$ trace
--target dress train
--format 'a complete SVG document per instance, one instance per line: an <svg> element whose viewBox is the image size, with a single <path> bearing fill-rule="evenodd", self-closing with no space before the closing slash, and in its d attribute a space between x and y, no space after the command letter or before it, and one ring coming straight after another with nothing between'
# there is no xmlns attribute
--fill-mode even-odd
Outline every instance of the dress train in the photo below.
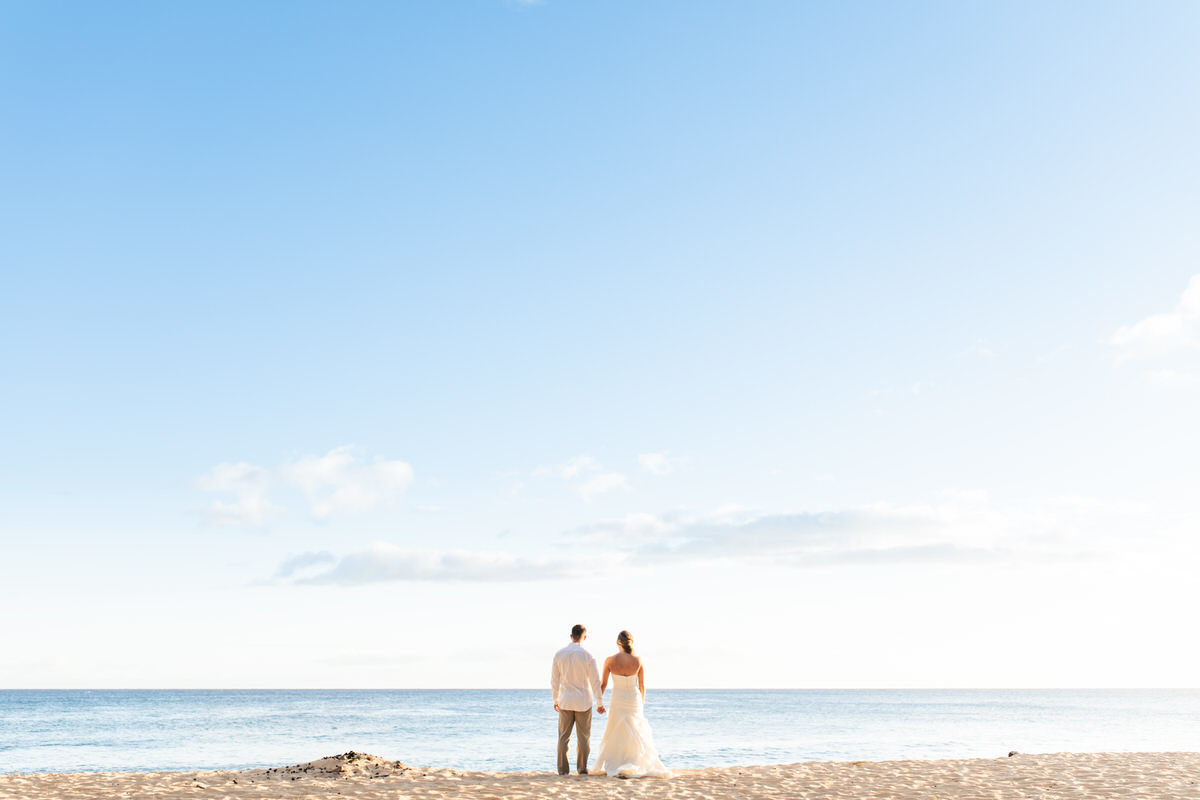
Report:
<svg viewBox="0 0 1200 800"><path fill-rule="evenodd" d="M612 699L608 711L608 719L596 759L596 771L602 771L611 776L627 777L671 777L672 773L661 762L654 745L651 729L644 715L642 698L637 686L637 676L612 675L613 681Z"/></svg>

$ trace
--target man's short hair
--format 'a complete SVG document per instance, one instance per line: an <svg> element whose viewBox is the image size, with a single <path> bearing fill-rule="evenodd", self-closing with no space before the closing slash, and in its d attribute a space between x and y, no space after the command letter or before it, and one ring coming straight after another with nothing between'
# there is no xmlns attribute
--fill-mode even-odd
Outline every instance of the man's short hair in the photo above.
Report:
<svg viewBox="0 0 1200 800"><path fill-rule="evenodd" d="M571 638L576 641L581 640L587 629L583 624L575 624L571 630Z"/></svg>

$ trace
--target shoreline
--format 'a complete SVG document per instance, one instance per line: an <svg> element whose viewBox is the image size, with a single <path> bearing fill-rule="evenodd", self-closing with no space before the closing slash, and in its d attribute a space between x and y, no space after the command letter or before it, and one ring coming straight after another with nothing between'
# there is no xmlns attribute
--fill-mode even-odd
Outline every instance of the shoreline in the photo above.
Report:
<svg viewBox="0 0 1200 800"><path fill-rule="evenodd" d="M1075 753L1019 754L1010 757L930 760L801 762L792 764L679 769L672 778L617 779L601 775L559 776L553 772L488 772L418 767L365 754L349 753L287 767L237 771L37 773L0 773L0 800L143 797L162 798L218 796L238 800L265 798L320 800L333 796L378 800L400 796L414 800L450 800L456 798L532 800L547 796L596 800L622 795L670 800L723 800L784 797L829 800L854 797L865 800L1034 796L1048 800L1077 800L1138 794L1169 800L1200 797L1200 752L1159 752L1155 753Z"/></svg>

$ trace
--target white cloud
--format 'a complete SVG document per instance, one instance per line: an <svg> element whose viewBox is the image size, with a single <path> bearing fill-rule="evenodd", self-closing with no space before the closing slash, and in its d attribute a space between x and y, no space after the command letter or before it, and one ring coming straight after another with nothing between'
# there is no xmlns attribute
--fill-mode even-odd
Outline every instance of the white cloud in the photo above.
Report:
<svg viewBox="0 0 1200 800"><path fill-rule="evenodd" d="M591 500L594 496L619 489L629 489L627 478L623 473L612 471L605 471L601 464L588 455L579 455L559 465L548 467L539 467L533 471L534 477L557 477L574 485L576 489L584 500Z"/></svg>
<svg viewBox="0 0 1200 800"><path fill-rule="evenodd" d="M935 553L941 559L975 548L944 542L945 534L938 536L938 521L922 510L877 510L869 509L797 513L756 513L734 508L727 508L704 514L625 519L606 525L602 523L578 531L585 539L605 541L627 548L633 563L685 563L694 561L764 559L793 563L824 563L863 560L864 556L880 558L889 554L899 560Z"/></svg>
<svg viewBox="0 0 1200 800"><path fill-rule="evenodd" d="M352 586L383 582L442 581L497 582L520 582L585 577L608 567L602 560L570 558L548 559L530 559L506 553L458 551L410 551L385 543L376 543L365 550L345 555L329 570L290 581L294 584ZM287 578L292 573L284 571L289 562L285 562L276 577Z"/></svg>
<svg viewBox="0 0 1200 800"><path fill-rule="evenodd" d="M598 471L602 468L592 457L585 455L579 455L559 465L547 467L539 467L533 471L535 476L553 476L568 480L575 480L589 473Z"/></svg>
<svg viewBox="0 0 1200 800"><path fill-rule="evenodd" d="M578 489L581 495L585 500L589 500L594 496L620 489L628 489L626 476L620 473L608 472L596 475L578 485Z"/></svg>
<svg viewBox="0 0 1200 800"><path fill-rule="evenodd" d="M282 465L279 471L282 478L299 486L308 497L312 514L319 518L325 518L338 511L360 512L372 509L384 501L405 492L414 477L413 468L405 462L377 460L367 464L360 464L348 447L338 447L323 456L306 456L292 463Z"/></svg>
<svg viewBox="0 0 1200 800"><path fill-rule="evenodd" d="M294 577L296 573L311 567L318 566L338 561L335 555L327 551L309 552L290 557L281 564L276 572L276 579L285 579Z"/></svg>
<svg viewBox="0 0 1200 800"><path fill-rule="evenodd" d="M756 512L731 506L704 513L634 514L577 528L564 535L568 547L593 545L626 554L630 565L684 564L699 561L748 560L795 566L926 561L984 561L1010 563L1056 561L1075 558L1090 558L1122 552L1120 541L1131 520L1147 518L1147 509L1133 504L1076 497L1053 499L1031 507L1000 507L983 492L949 492L939 504L916 506L878 505L824 512Z"/></svg>
<svg viewBox="0 0 1200 800"><path fill-rule="evenodd" d="M968 349L968 353L975 358L983 360L991 360L996 357L996 353L993 347L990 343L983 340L978 340Z"/></svg>
<svg viewBox="0 0 1200 800"><path fill-rule="evenodd" d="M402 461L376 459L362 464L349 447L338 447L321 456L305 456L293 462L286 462L272 470L243 462L218 465L196 482L201 491L224 495L228 498L214 500L206 514L214 524L258 525L284 510L268 498L268 492L275 488L291 486L300 489L306 497L312 516L322 519L341 511L360 512L369 510L403 493L413 481L413 467Z"/></svg>
<svg viewBox="0 0 1200 800"><path fill-rule="evenodd" d="M230 464L219 464L197 481L197 487L202 491L229 496L228 500L216 499L207 510L207 518L210 523L220 525L260 525L268 518L283 511L266 497L271 475L265 469L243 462Z"/></svg>
<svg viewBox="0 0 1200 800"><path fill-rule="evenodd" d="M1193 354L1200 349L1200 275L1195 275L1190 281L1175 309L1168 312L1151 315L1133 324L1120 327L1110 339L1117 362L1136 360L1158 360L1176 358L1182 355Z"/></svg>
<svg viewBox="0 0 1200 800"><path fill-rule="evenodd" d="M664 476L670 474L682 459L672 458L668 451L645 453L638 455L638 462L644 470L658 476Z"/></svg>
<svg viewBox="0 0 1200 800"><path fill-rule="evenodd" d="M877 505L823 512L757 512L734 505L703 512L632 513L565 531L559 543L562 556L536 559L505 552L457 550L417 551L382 543L337 558L327 552L301 554L283 561L276 573L274 583L297 585L324 584L346 586L395 581L520 582L599 577L623 571L717 563L767 564L794 568L908 564L1039 565L1107 559L1130 563L1144 556L1154 557L1192 539L1190 526L1165 525L1150 506L1114 498L1064 496L1029 505L999 506L985 491L946 492L938 503L912 506Z"/></svg>

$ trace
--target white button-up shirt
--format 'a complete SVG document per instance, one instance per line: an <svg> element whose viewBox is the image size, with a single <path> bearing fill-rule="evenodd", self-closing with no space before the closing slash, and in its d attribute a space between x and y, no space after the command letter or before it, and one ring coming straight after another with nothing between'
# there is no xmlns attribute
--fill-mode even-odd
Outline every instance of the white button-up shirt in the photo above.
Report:
<svg viewBox="0 0 1200 800"><path fill-rule="evenodd" d="M586 711L591 710L597 698L601 698L600 679L596 661L592 655L578 643L574 642L555 653L552 666L551 685L554 702L561 710L578 711Z"/></svg>

